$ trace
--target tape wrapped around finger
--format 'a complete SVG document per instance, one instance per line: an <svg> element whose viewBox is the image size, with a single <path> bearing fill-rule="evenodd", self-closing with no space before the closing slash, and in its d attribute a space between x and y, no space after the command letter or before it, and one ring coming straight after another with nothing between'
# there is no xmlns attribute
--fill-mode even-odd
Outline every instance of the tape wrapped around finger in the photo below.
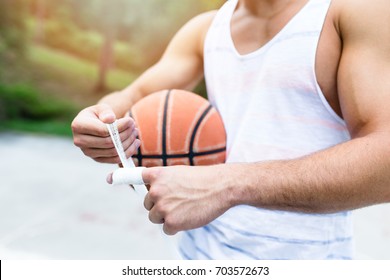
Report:
<svg viewBox="0 0 390 280"><path fill-rule="evenodd" d="M137 167L135 168L120 168L115 171L114 172L112 177L114 186L115 185L125 185L123 184L132 185L144 185L144 182L142 177L142 173L145 168L146 167Z"/></svg>

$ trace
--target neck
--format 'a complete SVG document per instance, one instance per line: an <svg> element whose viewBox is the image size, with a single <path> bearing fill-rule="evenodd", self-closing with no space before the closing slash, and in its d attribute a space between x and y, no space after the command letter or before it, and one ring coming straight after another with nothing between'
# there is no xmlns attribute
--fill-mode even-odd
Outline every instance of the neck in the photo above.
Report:
<svg viewBox="0 0 390 280"><path fill-rule="evenodd" d="M250 13L257 16L266 17L271 17L279 13L289 6L295 2L300 2L302 1L286 0L239 0L239 6L240 4L244 8Z"/></svg>

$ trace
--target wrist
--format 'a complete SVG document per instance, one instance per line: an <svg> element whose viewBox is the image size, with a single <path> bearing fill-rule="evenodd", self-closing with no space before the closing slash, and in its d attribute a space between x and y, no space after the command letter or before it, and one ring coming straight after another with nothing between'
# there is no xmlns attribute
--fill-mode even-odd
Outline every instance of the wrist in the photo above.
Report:
<svg viewBox="0 0 390 280"><path fill-rule="evenodd" d="M234 206L246 204L250 204L250 185L248 182L248 178L243 170L246 169L245 164L223 164L218 166L220 170L219 172L215 172L217 180L221 185L223 189L225 202L228 208L234 207Z"/></svg>
<svg viewBox="0 0 390 280"><path fill-rule="evenodd" d="M111 107L112 109L115 113L118 119L124 117L126 114L130 109L132 104L129 102L127 98L123 96L123 92L121 91L117 91L109 94L104 97L98 101L98 104L105 104Z"/></svg>

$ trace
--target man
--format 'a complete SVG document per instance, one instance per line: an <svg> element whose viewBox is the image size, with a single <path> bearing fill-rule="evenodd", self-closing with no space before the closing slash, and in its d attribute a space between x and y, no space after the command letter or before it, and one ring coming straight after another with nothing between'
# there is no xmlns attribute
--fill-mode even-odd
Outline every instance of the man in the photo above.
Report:
<svg viewBox="0 0 390 280"><path fill-rule="evenodd" d="M128 157L139 147L134 121L124 116L133 103L150 93L167 88L192 89L205 74L210 100L221 113L227 132L227 164L207 167L184 167L152 168L144 170L143 179L151 186L144 203L152 223L164 223L164 231L169 234L185 231L180 246L182 257L190 259L349 259L353 257L351 216L349 210L374 204L390 202L390 84L390 7L387 0L366 1L362 0L230 0L217 12L211 12L198 16L185 25L172 40L161 60L126 89L103 98L98 105L83 110L73 122L74 142L87 155L99 162L118 163L119 161L104 124L119 118L119 129Z"/></svg>

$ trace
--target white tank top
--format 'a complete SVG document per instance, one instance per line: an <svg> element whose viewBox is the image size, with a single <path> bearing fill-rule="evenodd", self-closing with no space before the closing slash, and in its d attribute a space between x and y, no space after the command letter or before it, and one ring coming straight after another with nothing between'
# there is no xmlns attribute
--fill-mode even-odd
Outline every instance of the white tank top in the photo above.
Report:
<svg viewBox="0 0 390 280"><path fill-rule="evenodd" d="M227 133L227 162L254 162L283 159L293 159L348 141L350 137L344 121L331 109L317 83L315 72L315 63L316 51L320 35L331 0L310 0L288 23L282 30L266 44L255 51L241 56L235 48L231 35L230 28L231 19L239 0L228 0L218 12L208 32L204 48L205 76L210 101L221 114ZM243 205L232 208L208 225L198 229L185 232L181 238L180 249L183 258L190 259L352 259L352 225L350 212L322 215L267 210Z"/></svg>

